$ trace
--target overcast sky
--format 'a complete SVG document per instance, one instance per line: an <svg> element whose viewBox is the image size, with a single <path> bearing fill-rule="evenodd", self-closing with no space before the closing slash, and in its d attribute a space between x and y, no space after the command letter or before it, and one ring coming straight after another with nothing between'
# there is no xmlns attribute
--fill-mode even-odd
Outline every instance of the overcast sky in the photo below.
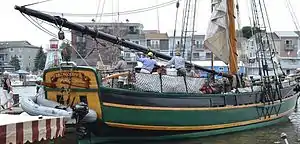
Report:
<svg viewBox="0 0 300 144"><path fill-rule="evenodd" d="M45 46L52 37L38 29L22 16L18 11L14 10L14 5L22 5L39 1L40 0L1 0L0 5L0 15L1 19L0 26L1 28L0 41L15 40L27 40L31 43L38 46L42 45ZM35 5L29 7L31 8L43 11L67 13L96 14L99 1L101 2L100 7L105 1L103 13L107 13L121 11L119 12L130 10L148 7L170 1L172 0L51 0L53 1ZM286 6L286 0L265 0L268 11L272 29L274 31L291 31L296 30L290 14ZM157 10L153 10L147 12L128 15L119 15L119 21L124 23L127 18L131 22L143 23L145 29L158 29L158 25ZM158 9L159 19L159 27L161 32L168 32L169 36L173 34L176 10L175 3L171 5ZM210 0L198 0L197 5L197 13L195 30L197 34L205 34L210 15ZM242 26L249 25L249 0L239 0L240 4L240 10L241 24ZM300 0L290 0L298 20L300 20ZM71 17L65 16L69 21L80 22L89 22L95 17ZM110 16L98 18L96 22L109 22L118 20L117 16L114 17ZM177 31L180 31L182 18L182 14L183 0L181 0L178 19ZM52 27L42 23L43 26L56 34L58 31ZM68 33L66 38L70 39L70 35ZM99 13L100 14L102 10L100 8Z"/></svg>

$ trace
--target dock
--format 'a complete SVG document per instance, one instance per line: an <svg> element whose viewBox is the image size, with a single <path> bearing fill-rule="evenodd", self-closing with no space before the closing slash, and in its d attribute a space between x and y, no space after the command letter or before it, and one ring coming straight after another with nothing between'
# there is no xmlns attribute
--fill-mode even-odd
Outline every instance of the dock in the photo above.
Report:
<svg viewBox="0 0 300 144"><path fill-rule="evenodd" d="M39 116L26 116L16 115L4 114L0 114L0 143L3 144L21 144L29 142L31 143L38 142L43 140L47 140L59 138L64 136L65 126L64 120L63 117L59 117Z"/></svg>
<svg viewBox="0 0 300 144"><path fill-rule="evenodd" d="M0 114L10 114L17 115L22 113L23 111L21 107L12 107L11 110L7 109L6 110L2 110L1 109Z"/></svg>

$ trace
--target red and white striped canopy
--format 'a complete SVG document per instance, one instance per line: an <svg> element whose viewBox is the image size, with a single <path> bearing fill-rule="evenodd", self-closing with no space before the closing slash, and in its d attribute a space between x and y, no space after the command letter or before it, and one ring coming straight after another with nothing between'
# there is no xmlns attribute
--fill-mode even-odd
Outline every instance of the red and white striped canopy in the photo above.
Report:
<svg viewBox="0 0 300 144"><path fill-rule="evenodd" d="M59 137L61 137L64 135L65 125L63 117L49 117L43 116L41 120L36 116L26 116L14 115L0 114L0 144L22 144L27 142L28 141L32 143L32 142L51 139Z"/></svg>

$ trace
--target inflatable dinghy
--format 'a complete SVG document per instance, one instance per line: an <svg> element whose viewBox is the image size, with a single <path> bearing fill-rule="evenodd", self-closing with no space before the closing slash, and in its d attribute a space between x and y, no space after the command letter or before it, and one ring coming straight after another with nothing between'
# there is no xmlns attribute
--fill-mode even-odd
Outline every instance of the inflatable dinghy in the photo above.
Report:
<svg viewBox="0 0 300 144"><path fill-rule="evenodd" d="M44 91L43 88L40 88L40 89L36 96L23 97L22 96L20 101L21 105L21 108L27 113L32 116L36 116L40 115L45 116L61 116L65 117L66 121L70 121L70 120L74 119L74 116L79 114L74 114L77 112L74 112L71 108L63 106L59 103L45 99L44 95ZM84 115L80 121L80 122L84 123L88 123L93 122L97 120L97 114L94 110L88 109L88 112L85 114Z"/></svg>

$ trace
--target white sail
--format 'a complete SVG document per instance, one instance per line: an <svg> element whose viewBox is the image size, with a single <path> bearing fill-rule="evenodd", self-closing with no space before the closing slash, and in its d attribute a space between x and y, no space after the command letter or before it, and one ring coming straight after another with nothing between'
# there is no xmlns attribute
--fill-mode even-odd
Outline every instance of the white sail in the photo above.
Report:
<svg viewBox="0 0 300 144"><path fill-rule="evenodd" d="M214 0L213 5L214 5L214 9L209 23L208 28L205 39L204 44L205 47L211 50L214 54L216 56L220 59L227 64L228 64L229 60L229 52L230 52L228 44L228 38L227 13L227 0Z"/></svg>

